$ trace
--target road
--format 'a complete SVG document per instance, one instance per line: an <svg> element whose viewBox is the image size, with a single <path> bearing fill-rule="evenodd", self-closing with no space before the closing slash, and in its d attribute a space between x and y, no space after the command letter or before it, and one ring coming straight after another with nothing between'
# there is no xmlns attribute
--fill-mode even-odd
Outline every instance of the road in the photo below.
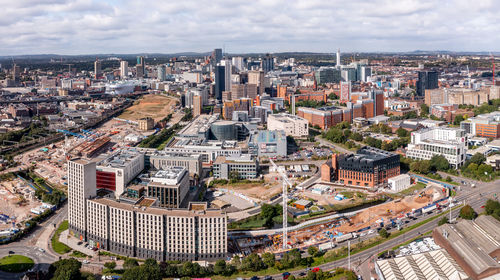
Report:
<svg viewBox="0 0 500 280"><path fill-rule="evenodd" d="M34 270L47 270L51 264L59 259L58 255L49 247L49 242L55 229L54 224L58 225L61 222L67 218L67 203L64 206L57 210L55 214L39 225L29 234L24 237L20 240L9 244L0 245L0 258L9 255L9 251L12 251L16 254L27 256L34 260L35 263ZM25 273L12 274L0 271L0 279L17 279ZM44 252L38 249L43 248Z"/></svg>
<svg viewBox="0 0 500 280"><path fill-rule="evenodd" d="M315 141L319 142L322 145L327 146L336 150L342 153L352 154L353 152L342 147L322 138L321 135L319 135L315 137Z"/></svg>
<svg viewBox="0 0 500 280"><path fill-rule="evenodd" d="M357 270L362 264L374 256L383 251L392 249L394 247L408 240L415 238L424 233L432 230L438 226L439 218L438 218L421 226L383 243L379 245L358 253L351 255L350 261L351 265L351 269ZM475 183L477 187L473 189L469 187L464 187L461 191L457 192L457 196L454 198L458 201L463 201L467 204L471 205L477 212L482 211L481 207L485 204L487 199L492 198L494 193L500 192L498 185L500 185L500 179L493 182L485 183L467 179L469 181ZM348 259L344 258L336 261L320 265L319 268L323 270L331 270L338 267L348 267ZM306 273L308 272L304 269L291 272L292 275L299 276L300 273ZM452 211L452 220L459 216L459 208ZM280 274L271 276L275 279L282 279L282 275Z"/></svg>

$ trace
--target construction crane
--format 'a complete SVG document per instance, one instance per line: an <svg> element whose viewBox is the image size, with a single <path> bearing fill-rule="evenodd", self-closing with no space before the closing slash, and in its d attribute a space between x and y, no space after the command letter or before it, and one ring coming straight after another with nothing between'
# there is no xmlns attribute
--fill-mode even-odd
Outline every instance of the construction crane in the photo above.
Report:
<svg viewBox="0 0 500 280"><path fill-rule="evenodd" d="M468 82L468 86L469 88L473 87L471 85L471 77L469 69L469 68L468 64L466 67L467 67Z"/></svg>
<svg viewBox="0 0 500 280"><path fill-rule="evenodd" d="M495 86L495 59L492 53L490 53L492 62L492 78L493 86Z"/></svg>
<svg viewBox="0 0 500 280"><path fill-rule="evenodd" d="M288 242L287 235L287 198L287 194L288 186L292 187L291 183L288 179L287 175L282 166L278 167L274 162L272 159L269 159L274 168L275 168L282 178L283 182L282 198L283 208L283 226L282 243L283 249L287 249Z"/></svg>

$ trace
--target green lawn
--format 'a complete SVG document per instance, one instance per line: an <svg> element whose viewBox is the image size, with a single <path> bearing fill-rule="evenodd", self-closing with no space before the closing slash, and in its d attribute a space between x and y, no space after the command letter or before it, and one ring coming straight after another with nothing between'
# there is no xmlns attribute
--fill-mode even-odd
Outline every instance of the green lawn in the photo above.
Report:
<svg viewBox="0 0 500 280"><path fill-rule="evenodd" d="M53 250L57 253L59 254L63 254L67 253L71 251L71 248L64 244L59 241L60 233L68 229L69 225L67 219L60 224L60 225L55 232L51 240Z"/></svg>
<svg viewBox="0 0 500 280"><path fill-rule="evenodd" d="M73 251L70 255L70 256L78 258L85 258L89 256L79 251Z"/></svg>
<svg viewBox="0 0 500 280"><path fill-rule="evenodd" d="M10 255L4 257L0 259L0 270L7 272L16 273L22 272L26 271L30 269L34 266L34 262L32 259L25 256L19 255Z"/></svg>

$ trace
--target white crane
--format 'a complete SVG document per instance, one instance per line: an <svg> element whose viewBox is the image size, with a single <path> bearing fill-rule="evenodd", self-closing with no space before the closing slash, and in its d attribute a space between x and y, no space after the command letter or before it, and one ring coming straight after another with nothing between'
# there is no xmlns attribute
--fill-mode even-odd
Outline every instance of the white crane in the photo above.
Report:
<svg viewBox="0 0 500 280"><path fill-rule="evenodd" d="M287 192L288 186L292 187L292 185L288 178L283 166L277 166L271 158L270 161L274 168L275 168L282 178L283 182L283 191L282 195L283 211L283 228L282 243L283 249L287 249L287 242L288 244L287 237Z"/></svg>

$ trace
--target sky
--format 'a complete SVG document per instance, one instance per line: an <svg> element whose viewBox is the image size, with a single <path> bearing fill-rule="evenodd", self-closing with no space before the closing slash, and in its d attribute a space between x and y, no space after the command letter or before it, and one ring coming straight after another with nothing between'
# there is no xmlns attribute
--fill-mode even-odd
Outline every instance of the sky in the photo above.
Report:
<svg viewBox="0 0 500 280"><path fill-rule="evenodd" d="M68 55L113 53L117 54L148 53L207 52L215 48L224 48L227 53L277 52L298 51L333 53L339 48L346 52L383 52L425 50L475 51L499 51L500 37L498 30L500 7L494 0L256 0L95 0L0 0L0 55L43 54L61 54Z"/></svg>

